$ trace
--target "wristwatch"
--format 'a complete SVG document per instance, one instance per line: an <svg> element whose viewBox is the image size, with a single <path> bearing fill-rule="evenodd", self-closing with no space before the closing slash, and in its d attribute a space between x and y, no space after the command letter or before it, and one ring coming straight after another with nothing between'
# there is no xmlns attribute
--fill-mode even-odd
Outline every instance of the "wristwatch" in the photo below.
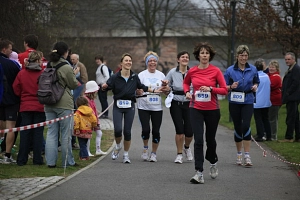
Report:
<svg viewBox="0 0 300 200"><path fill-rule="evenodd" d="M212 86L208 87L210 88L210 92L212 92L213 88Z"/></svg>

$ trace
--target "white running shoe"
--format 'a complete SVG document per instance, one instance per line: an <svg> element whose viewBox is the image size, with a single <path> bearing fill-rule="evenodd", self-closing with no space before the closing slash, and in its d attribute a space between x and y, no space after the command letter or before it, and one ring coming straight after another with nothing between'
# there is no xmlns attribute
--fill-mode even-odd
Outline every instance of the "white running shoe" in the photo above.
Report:
<svg viewBox="0 0 300 200"><path fill-rule="evenodd" d="M144 149L142 154L141 157L144 161L147 161L149 158L148 149Z"/></svg>
<svg viewBox="0 0 300 200"><path fill-rule="evenodd" d="M149 160L151 162L157 162L157 159L156 154L152 153L151 154Z"/></svg>
<svg viewBox="0 0 300 200"><path fill-rule="evenodd" d="M218 170L216 165L211 165L210 168L210 175L212 179L215 179L218 175Z"/></svg>
<svg viewBox="0 0 300 200"><path fill-rule="evenodd" d="M115 147L111 155L112 160L114 160L118 159L120 150L123 148L121 147L118 149Z"/></svg>
<svg viewBox="0 0 300 200"><path fill-rule="evenodd" d="M191 178L190 182L196 184L200 184L198 183L203 184L204 184L204 182L203 173L199 171L197 171L195 175Z"/></svg>
<svg viewBox="0 0 300 200"><path fill-rule="evenodd" d="M108 152L104 152L100 150L99 150L97 151L96 151L95 155L97 156L106 155L107 153Z"/></svg>
<svg viewBox="0 0 300 200"><path fill-rule="evenodd" d="M126 163L130 164L131 162L129 158L129 155L124 155L123 158L123 163L125 164Z"/></svg>
<svg viewBox="0 0 300 200"><path fill-rule="evenodd" d="M193 159L193 157L192 152L190 148L186 149L185 148L183 149L187 160L190 161L194 160Z"/></svg>
<svg viewBox="0 0 300 200"><path fill-rule="evenodd" d="M243 165L242 160L242 154L237 154L236 164L239 165Z"/></svg>
<svg viewBox="0 0 300 200"><path fill-rule="evenodd" d="M253 165L251 161L251 160L250 156L248 156L244 158L244 166L247 167L252 167Z"/></svg>
<svg viewBox="0 0 300 200"><path fill-rule="evenodd" d="M94 155L89 152L88 153L89 157L94 157Z"/></svg>
<svg viewBox="0 0 300 200"><path fill-rule="evenodd" d="M184 163L183 162L183 158L182 154L178 154L174 162L180 164Z"/></svg>

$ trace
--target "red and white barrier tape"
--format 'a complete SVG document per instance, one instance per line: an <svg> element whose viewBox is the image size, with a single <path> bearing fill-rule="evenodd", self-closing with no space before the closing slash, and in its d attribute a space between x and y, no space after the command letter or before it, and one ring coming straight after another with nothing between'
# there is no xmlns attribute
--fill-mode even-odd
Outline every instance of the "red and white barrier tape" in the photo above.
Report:
<svg viewBox="0 0 300 200"><path fill-rule="evenodd" d="M72 114L62 117L53 119L48 121L38 123L30 125L26 125L26 126L12 128L8 129L0 130L0 133L14 132L17 131L27 130L48 125L62 120L72 116L74 115L72 112ZM108 106L108 108L103 111L103 112L98 115L99 118L104 113L113 105L114 101Z"/></svg>
<svg viewBox="0 0 300 200"><path fill-rule="evenodd" d="M266 157L268 155L275 159L279 160L287 164L298 166L300 166L300 163L288 162L290 161L285 160L280 158L280 155L278 155L276 156L270 153L266 150L260 145L259 145L257 141L255 141L255 140L252 136L252 139L256 144L263 152L263 157ZM299 170L297 175L300 176L300 172Z"/></svg>

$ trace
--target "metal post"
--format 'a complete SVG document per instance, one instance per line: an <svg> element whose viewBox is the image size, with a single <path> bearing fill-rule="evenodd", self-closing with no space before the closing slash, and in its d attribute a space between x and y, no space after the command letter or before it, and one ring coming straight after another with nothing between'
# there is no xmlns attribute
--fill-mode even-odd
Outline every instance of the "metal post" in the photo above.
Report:
<svg viewBox="0 0 300 200"><path fill-rule="evenodd" d="M230 3L232 10L232 18L231 22L232 20L231 31L231 64L234 64L234 54L235 38L235 20L236 4L236 0L232 0ZM229 122L232 122L232 119L229 112Z"/></svg>

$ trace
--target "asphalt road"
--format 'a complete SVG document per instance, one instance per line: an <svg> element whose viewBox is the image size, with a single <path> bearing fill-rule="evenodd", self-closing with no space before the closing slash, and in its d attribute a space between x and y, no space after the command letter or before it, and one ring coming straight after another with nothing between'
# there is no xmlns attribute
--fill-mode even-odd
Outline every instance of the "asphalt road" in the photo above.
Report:
<svg viewBox="0 0 300 200"><path fill-rule="evenodd" d="M161 141L157 153L158 163L153 163L142 161L141 156L143 146L141 136L141 129L136 110L136 116L133 124L132 133L132 144L129 153L132 164L123 164L122 161L123 150L118 160L112 160L109 154L99 162L66 181L60 182L50 189L39 193L31 199L54 200L92 199L103 200L109 199L136 200L143 200L154 199L158 200L173 199L183 199L187 200L194 199L210 200L219 199L241 199L250 200L254 199L271 200L300 200L300 181L296 174L286 163L269 155L264 157L261 149L252 141L251 155L254 166L250 168L235 165L236 153L235 145L233 141L233 132L226 128L219 126L217 134L217 151L219 159L218 165L219 175L216 179L211 179L209 175L209 163L205 160L204 167L205 184L192 184L188 181L195 174L194 167L194 162L189 162L185 160L183 164L175 164L174 160L176 156L176 148L174 138L175 133L173 124L168 109L164 108L163 120L161 130ZM268 150L263 144L258 143Z"/></svg>

